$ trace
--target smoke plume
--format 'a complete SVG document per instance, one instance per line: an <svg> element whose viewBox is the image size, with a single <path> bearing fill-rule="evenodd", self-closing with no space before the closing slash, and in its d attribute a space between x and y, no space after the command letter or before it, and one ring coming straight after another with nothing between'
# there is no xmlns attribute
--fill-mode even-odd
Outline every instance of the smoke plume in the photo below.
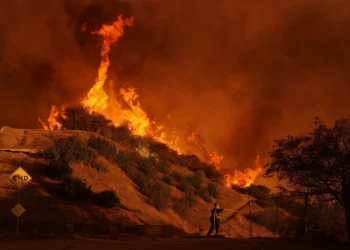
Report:
<svg viewBox="0 0 350 250"><path fill-rule="evenodd" d="M336 118L348 115L350 105L349 94L350 34L348 30L350 23L350 2L343 0L324 1L314 0L303 0L285 1L231 0L115 1L111 0L101 1L86 0L76 1L24 1L15 0L0 2L0 124L18 127L39 128L38 116L47 117L52 104L58 105L76 103L93 86L100 60L99 38L90 33L105 23L113 23L119 14L135 18L134 26L125 28L125 33L116 46L111 49L108 81L112 81L116 93L120 87L135 87L140 96L140 103L151 117L162 123L172 124L183 138L195 129L199 130L209 150L216 151L224 156L224 164L239 169L253 167L256 155L261 155L262 162L266 161L267 152L274 139L290 134L309 130L313 117L319 116L328 123Z"/></svg>

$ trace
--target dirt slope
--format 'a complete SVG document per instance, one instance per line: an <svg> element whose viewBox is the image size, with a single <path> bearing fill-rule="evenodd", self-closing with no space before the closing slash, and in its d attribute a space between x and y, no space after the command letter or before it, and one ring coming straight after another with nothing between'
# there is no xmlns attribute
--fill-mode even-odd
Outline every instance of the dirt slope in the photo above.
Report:
<svg viewBox="0 0 350 250"><path fill-rule="evenodd" d="M111 172L103 173L82 164L72 164L73 176L82 180L92 187L92 190L96 192L108 189L114 189L120 198L122 207L118 209L104 209L93 205L87 202L68 202L54 195L59 183L48 178L45 172L46 167L45 162L30 155L31 151L42 151L52 144L55 138L68 137L77 134L86 139L91 133L77 131L53 131L4 128L0 132L0 230L15 230L15 217L10 211L17 202L17 192L8 179L9 175L21 165L33 178L31 182L22 188L20 202L27 210L20 219L22 225L32 230L40 224L49 227L56 225L61 229L66 220L83 221L96 221L105 220L130 224L172 225L189 233L199 232L202 228L203 233L208 230L209 222L209 215L212 205L198 198L198 204L191 208L187 218L182 218L171 210L160 212L146 202L146 198L139 192L138 188L128 176L116 165L101 158L109 168ZM229 209L222 214L224 220L228 218L238 209L248 202L248 197L224 186L220 186L220 196L218 200L222 207ZM249 237L249 222L244 215L248 213L248 206L222 226L222 234L231 237ZM254 224L254 236L272 236L271 232L264 227ZM172 166L173 170L190 172L187 168L180 166ZM182 192L172 187L173 196L181 196ZM254 204L253 211L258 211L262 208ZM17 151L9 152L9 149L16 149Z"/></svg>

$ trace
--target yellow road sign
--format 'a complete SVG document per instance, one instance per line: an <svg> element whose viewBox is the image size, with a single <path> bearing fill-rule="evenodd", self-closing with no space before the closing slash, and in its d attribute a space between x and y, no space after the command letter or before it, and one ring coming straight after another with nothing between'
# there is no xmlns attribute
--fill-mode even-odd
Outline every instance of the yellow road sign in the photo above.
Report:
<svg viewBox="0 0 350 250"><path fill-rule="evenodd" d="M19 167L9 178L10 181L18 188L20 188L31 180L32 178L23 168Z"/></svg>
<svg viewBox="0 0 350 250"><path fill-rule="evenodd" d="M25 211L25 210L22 205L18 204L11 210L14 215L18 217L20 217Z"/></svg>

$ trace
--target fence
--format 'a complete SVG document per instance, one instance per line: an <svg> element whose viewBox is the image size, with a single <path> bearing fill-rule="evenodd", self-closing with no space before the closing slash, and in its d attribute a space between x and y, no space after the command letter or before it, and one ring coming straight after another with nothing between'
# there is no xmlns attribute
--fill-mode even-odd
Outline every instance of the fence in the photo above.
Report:
<svg viewBox="0 0 350 250"><path fill-rule="evenodd" d="M261 199L257 199L250 197L249 201L236 211L229 216L222 224L224 224L234 218L239 214L243 215L248 219L249 227L249 237L271 237L271 235L264 235L260 232L258 235L256 226L263 226L273 233L273 238L286 238L309 239L319 238L320 239L333 239L342 241L346 241L347 236L347 232L345 220L345 213L343 207L336 202L325 202L316 195L307 194L305 195L277 196L272 198Z"/></svg>

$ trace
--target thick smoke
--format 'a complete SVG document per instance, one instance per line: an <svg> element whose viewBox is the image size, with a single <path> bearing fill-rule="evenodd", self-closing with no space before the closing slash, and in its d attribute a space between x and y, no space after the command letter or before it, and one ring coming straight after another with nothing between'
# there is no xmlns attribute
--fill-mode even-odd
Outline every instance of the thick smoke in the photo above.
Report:
<svg viewBox="0 0 350 250"><path fill-rule="evenodd" d="M209 150L215 150L224 155L224 163L240 169L253 166L256 154L260 154L263 162L274 139L290 134L309 130L314 116L321 116L327 123L338 117L348 115L350 106L349 93L350 34L348 30L350 23L350 4L346 0L321 1L317 0L273 1L204 0L142 1L23 1L16 0L0 2L0 69L1 113L0 124L18 127L39 127L37 116L47 117L51 104L75 103L93 85L99 63L98 37L90 34L92 30L98 29L102 23L111 23L120 14L136 17L134 27L126 29L125 35L111 52L111 64L109 76L116 88L134 86L140 94L140 100L147 113L159 121L176 125L182 137L192 129L199 129ZM86 23L87 32L81 32L81 26Z"/></svg>

